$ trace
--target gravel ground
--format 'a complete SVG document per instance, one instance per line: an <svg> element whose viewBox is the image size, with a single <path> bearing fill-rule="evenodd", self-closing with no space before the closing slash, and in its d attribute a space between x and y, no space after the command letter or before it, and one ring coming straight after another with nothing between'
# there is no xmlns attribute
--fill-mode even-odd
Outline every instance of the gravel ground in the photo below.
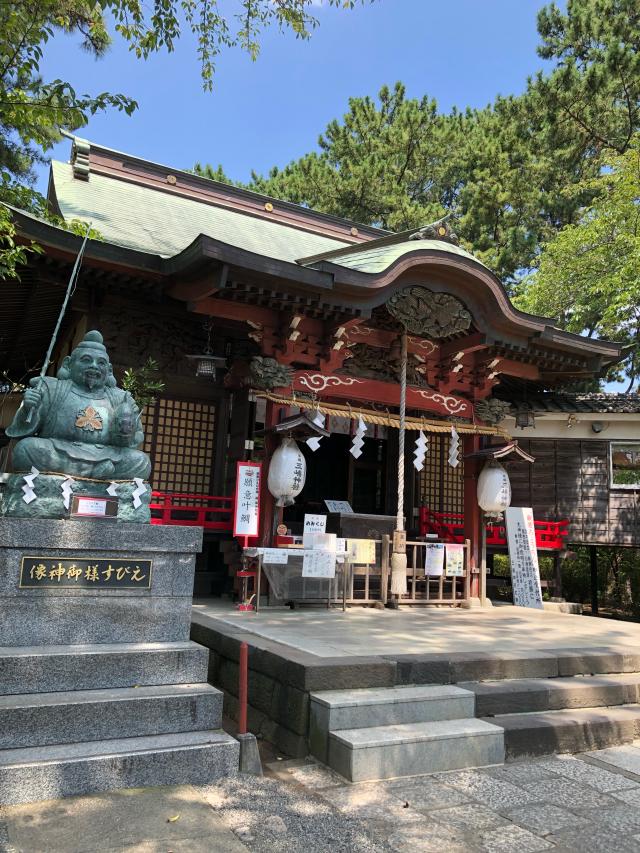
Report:
<svg viewBox="0 0 640 853"><path fill-rule="evenodd" d="M375 828L363 820L340 812L334 808L320 796L296 783L288 783L272 778L239 777L200 790L205 798L242 843L253 853L312 853L316 851L382 853L394 849L385 843L374 840Z"/></svg>

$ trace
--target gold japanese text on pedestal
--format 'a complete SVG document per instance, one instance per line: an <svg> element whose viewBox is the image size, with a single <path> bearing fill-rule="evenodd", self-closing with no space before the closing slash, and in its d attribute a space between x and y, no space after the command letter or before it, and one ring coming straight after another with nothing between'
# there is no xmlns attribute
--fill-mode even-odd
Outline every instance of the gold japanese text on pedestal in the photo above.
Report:
<svg viewBox="0 0 640 853"><path fill-rule="evenodd" d="M63 558L39 555L22 557L19 588L36 588L145 589L151 589L152 560L132 558L124 559Z"/></svg>

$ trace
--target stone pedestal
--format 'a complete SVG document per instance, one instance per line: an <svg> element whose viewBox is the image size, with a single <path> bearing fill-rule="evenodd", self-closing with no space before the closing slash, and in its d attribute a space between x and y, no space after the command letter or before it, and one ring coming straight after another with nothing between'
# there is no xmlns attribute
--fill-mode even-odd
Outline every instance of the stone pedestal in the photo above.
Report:
<svg viewBox="0 0 640 853"><path fill-rule="evenodd" d="M23 488L25 483L23 474L11 474L7 476L0 506L0 516L27 518L68 519L69 511L64 504L64 498L61 487L67 478L61 475L49 474L40 474L35 478L33 489L37 499L25 504ZM140 497L140 505L134 508L134 492L137 488L136 482L130 481L117 483L118 510L117 521L122 522L136 522L140 524L148 524L150 519L151 488L149 483L144 483L146 490ZM72 496L113 497L106 490L111 486L110 481L84 480L75 480L72 489Z"/></svg>
<svg viewBox="0 0 640 853"><path fill-rule="evenodd" d="M188 783L201 784L238 771L238 743L221 730L222 694L207 683L208 651L189 640L195 557L201 546L202 532L200 528L127 524L105 521L55 521L39 519L0 518L0 718L4 721L0 738L0 804L24 802L131 786Z"/></svg>

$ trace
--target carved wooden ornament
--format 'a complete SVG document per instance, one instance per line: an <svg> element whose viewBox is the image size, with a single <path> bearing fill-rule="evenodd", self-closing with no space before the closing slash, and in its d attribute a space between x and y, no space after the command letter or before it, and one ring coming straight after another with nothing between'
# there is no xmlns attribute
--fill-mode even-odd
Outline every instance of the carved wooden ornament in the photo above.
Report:
<svg viewBox="0 0 640 853"><path fill-rule="evenodd" d="M442 339L469 329L472 319L470 312L465 308L462 302L452 295L444 293L435 293L423 286L415 285L406 288L393 295L386 304L387 309L392 316L402 323L410 333L435 339Z"/></svg>

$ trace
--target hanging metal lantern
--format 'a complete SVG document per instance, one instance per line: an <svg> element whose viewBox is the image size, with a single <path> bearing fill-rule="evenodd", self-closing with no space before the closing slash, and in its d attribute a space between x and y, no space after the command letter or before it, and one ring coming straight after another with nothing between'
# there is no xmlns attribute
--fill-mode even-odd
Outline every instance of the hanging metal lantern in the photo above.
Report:
<svg viewBox="0 0 640 853"><path fill-rule="evenodd" d="M185 358L195 362L196 366L195 377L209 377L215 380L217 369L226 367L227 358L214 355L211 345L211 336L213 325L212 319L210 317L203 327L207 333L207 342L202 354L188 355Z"/></svg>
<svg viewBox="0 0 640 853"><path fill-rule="evenodd" d="M499 514L503 512L511 505L511 487L508 473L500 463L494 460L489 460L478 477L477 490L477 498L480 509L489 514Z"/></svg>
<svg viewBox="0 0 640 853"><path fill-rule="evenodd" d="M523 429L528 428L535 428L535 416L532 408L528 403L523 403L516 412L515 417L515 421L516 427Z"/></svg>
<svg viewBox="0 0 640 853"><path fill-rule="evenodd" d="M303 489L306 478L306 461L294 439L286 436L274 453L269 464L268 481L269 492L275 497L277 506L290 506Z"/></svg>

